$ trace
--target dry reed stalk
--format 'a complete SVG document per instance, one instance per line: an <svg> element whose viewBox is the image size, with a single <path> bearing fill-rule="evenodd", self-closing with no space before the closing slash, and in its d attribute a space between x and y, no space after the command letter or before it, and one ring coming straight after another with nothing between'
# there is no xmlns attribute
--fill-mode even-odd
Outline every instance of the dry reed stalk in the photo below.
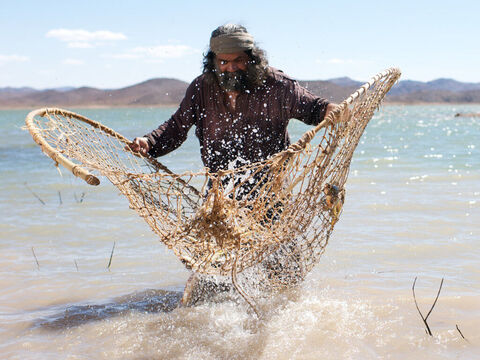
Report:
<svg viewBox="0 0 480 360"><path fill-rule="evenodd" d="M45 202L30 188L26 182L24 184L25 186L31 193L35 197L43 204L41 205L45 205Z"/></svg>
<svg viewBox="0 0 480 360"><path fill-rule="evenodd" d="M444 279L445 278L442 278L436 297L429 311L425 317L423 315L419 308L416 298L415 291L415 285L417 280L416 276L412 286L412 290L415 304L419 314L422 319L422 320L426 327L426 331L428 335L433 336L430 328L427 322L427 320L436 304L440 294L443 285Z"/></svg>
<svg viewBox="0 0 480 360"><path fill-rule="evenodd" d="M107 267L108 271L110 271L110 267L112 262L113 255L115 248L116 243L114 242L110 256L110 257Z"/></svg>
<svg viewBox="0 0 480 360"><path fill-rule="evenodd" d="M31 247L31 250L35 260L36 261L37 269L40 270L40 265L34 250L34 247Z"/></svg>
<svg viewBox="0 0 480 360"><path fill-rule="evenodd" d="M465 338L465 337L458 326L457 324L456 327L456 328L459 333L464 340L469 343L470 343L468 339Z"/></svg>
<svg viewBox="0 0 480 360"><path fill-rule="evenodd" d="M82 203L84 199L85 195L85 191L84 193L83 191L79 198L77 197L76 193L74 193L74 197L77 203Z"/></svg>

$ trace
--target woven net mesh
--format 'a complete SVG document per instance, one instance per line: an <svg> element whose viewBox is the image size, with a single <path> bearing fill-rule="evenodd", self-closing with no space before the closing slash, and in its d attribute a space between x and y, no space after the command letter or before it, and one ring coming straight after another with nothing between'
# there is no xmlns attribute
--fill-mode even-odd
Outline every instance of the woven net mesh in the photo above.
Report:
<svg viewBox="0 0 480 360"><path fill-rule="evenodd" d="M175 174L153 158L145 157L126 148L131 141L99 123L63 109L42 109L31 112L26 119L27 126L34 139L48 156L94 186L99 183L97 175L105 176L127 197L131 207L144 219L164 244L174 251L178 258L189 267L202 274L225 275L234 278L244 270L253 266L261 267L271 287L287 286L303 278L319 260L342 210L345 194L345 186L353 153L365 128L387 92L401 75L399 69L388 69L373 78L340 104L323 122L306 133L287 149L264 161L213 173L207 170Z"/></svg>

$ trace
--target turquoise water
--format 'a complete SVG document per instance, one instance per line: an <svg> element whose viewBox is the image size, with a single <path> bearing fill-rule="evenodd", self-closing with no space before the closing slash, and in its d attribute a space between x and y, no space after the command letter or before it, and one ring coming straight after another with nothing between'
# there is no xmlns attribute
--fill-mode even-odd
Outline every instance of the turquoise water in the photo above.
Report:
<svg viewBox="0 0 480 360"><path fill-rule="evenodd" d="M256 323L242 304L211 304L192 309L176 309L170 312L154 311L141 304L159 302L164 291L171 295L181 291L189 274L171 253L162 246L144 222L129 208L127 203L105 179L99 187L90 187L61 168L61 174L22 128L28 110L0 111L0 235L0 357L24 359L159 358L259 358L263 359L372 358L474 358L480 356L480 249L480 118L453 117L456 112L480 112L480 105L399 106L384 106L368 126L352 162L344 210L321 260L307 280L298 299L286 301L266 322ZM130 138L146 133L168 118L174 109L70 109L103 123ZM188 140L179 150L162 158L162 162L176 172L201 169L198 141L192 131ZM425 314L433 303L441 278L445 279L441 295L429 321L434 337L427 337L413 301L411 288L415 276L417 280L417 299ZM308 127L292 120L290 132L294 141ZM114 242L115 248L110 270L107 266ZM469 341L461 339L456 324Z"/></svg>

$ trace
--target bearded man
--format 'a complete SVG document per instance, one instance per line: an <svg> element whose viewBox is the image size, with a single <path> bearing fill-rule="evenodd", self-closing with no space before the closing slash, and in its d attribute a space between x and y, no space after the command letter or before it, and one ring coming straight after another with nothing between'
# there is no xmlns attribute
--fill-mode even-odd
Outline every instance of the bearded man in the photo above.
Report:
<svg viewBox="0 0 480 360"><path fill-rule="evenodd" d="M178 109L171 118L144 137L135 138L130 146L132 150L155 157L162 156L177 148L184 142L191 127L196 126L195 132L200 142L202 162L212 172L264 160L287 148L290 143L287 127L290 119L295 118L311 125L318 125L336 105L311 93L282 72L269 66L264 51L257 46L245 27L234 24L228 24L219 27L211 33L210 48L204 59L203 73L190 84ZM213 293L221 292L229 289L228 284L216 282L194 273L187 283L183 299L183 304L192 304L201 299L207 298Z"/></svg>
<svg viewBox="0 0 480 360"><path fill-rule="evenodd" d="M178 109L171 118L150 133L143 137L135 138L131 146L132 150L155 157L162 156L177 148L184 142L191 127L196 126L195 133L200 143L202 162L213 172L228 168L229 164L248 163L261 161L287 148L290 143L287 127L289 120L294 118L311 125L317 125L336 105L314 95L280 71L269 66L264 52L254 43L254 39L242 25L228 24L219 27L211 33L210 49L204 58L203 74L198 77L190 84Z"/></svg>

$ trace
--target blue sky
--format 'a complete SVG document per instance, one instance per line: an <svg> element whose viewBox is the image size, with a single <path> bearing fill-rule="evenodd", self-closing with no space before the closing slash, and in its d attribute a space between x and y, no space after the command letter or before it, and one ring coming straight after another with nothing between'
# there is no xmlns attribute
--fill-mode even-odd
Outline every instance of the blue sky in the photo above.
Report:
<svg viewBox="0 0 480 360"><path fill-rule="evenodd" d="M427 81L442 77L446 77L468 82L480 82L480 1L474 1L348 1L249 1L145 1L100 0L94 1L0 0L0 86L47 88L66 86L92 86L102 88L116 88L130 85L155 77L168 77L190 81L201 72L202 53L207 49L210 32L219 25L229 22L242 23L267 52L271 65L298 79L327 79L346 75L357 80L366 80L376 73L392 66L401 67L404 79Z"/></svg>

